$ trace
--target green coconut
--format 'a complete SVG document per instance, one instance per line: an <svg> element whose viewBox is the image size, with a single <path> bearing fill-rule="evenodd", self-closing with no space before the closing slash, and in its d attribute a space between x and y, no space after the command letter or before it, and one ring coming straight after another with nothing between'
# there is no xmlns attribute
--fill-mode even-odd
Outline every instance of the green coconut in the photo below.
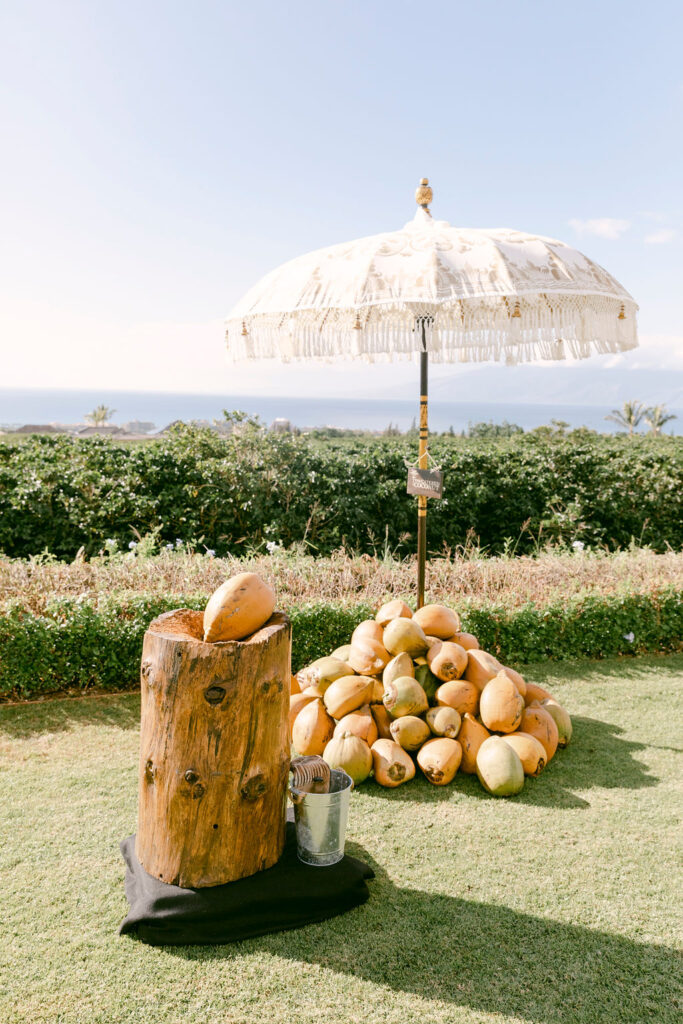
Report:
<svg viewBox="0 0 683 1024"><path fill-rule="evenodd" d="M524 786L524 771L521 759L515 750L499 736L492 736L483 742L479 748L476 759L476 769L478 777L483 787L492 795L502 797L512 796L518 794Z"/></svg>
<svg viewBox="0 0 683 1024"><path fill-rule="evenodd" d="M441 680L432 672L428 664L420 664L415 669L415 677L423 688L430 702L434 700L438 689L442 684Z"/></svg>
<svg viewBox="0 0 683 1024"><path fill-rule="evenodd" d="M297 674L297 679L302 690L314 690L317 696L322 697L329 686L337 679L347 675L353 674L353 670L347 663L331 656L320 658Z"/></svg>
<svg viewBox="0 0 683 1024"><path fill-rule="evenodd" d="M385 668L382 675L382 682L385 685L402 676L414 676L414 669L413 662L409 654L403 652L392 658Z"/></svg>
<svg viewBox="0 0 683 1024"><path fill-rule="evenodd" d="M571 719L567 711L555 699L549 698L542 701L541 705L551 716L554 720L558 730L558 746L562 748L566 747L571 739L573 729Z"/></svg>
<svg viewBox="0 0 683 1024"><path fill-rule="evenodd" d="M398 678L387 685L384 692L383 703L386 709L394 719L408 715L419 715L427 711L429 705L427 697L421 685L413 677L405 676Z"/></svg>
<svg viewBox="0 0 683 1024"><path fill-rule="evenodd" d="M361 784L368 776L372 769L373 760L370 748L365 741L353 733L346 731L332 737L325 747L322 756L331 768L340 769L346 772L352 779L355 785Z"/></svg>
<svg viewBox="0 0 683 1024"><path fill-rule="evenodd" d="M393 656L406 652L412 658L425 654L429 647L429 643L421 626L412 619L400 617L391 620L384 629L383 640L384 647Z"/></svg>
<svg viewBox="0 0 683 1024"><path fill-rule="evenodd" d="M455 739L457 736L461 726L461 715L454 709L447 706L437 706L429 709L426 715L426 721L432 733L436 736L443 736Z"/></svg>
<svg viewBox="0 0 683 1024"><path fill-rule="evenodd" d="M431 737L430 726L422 719L413 715L407 715L396 719L392 722L390 729L393 739L405 750L409 752L415 752Z"/></svg>

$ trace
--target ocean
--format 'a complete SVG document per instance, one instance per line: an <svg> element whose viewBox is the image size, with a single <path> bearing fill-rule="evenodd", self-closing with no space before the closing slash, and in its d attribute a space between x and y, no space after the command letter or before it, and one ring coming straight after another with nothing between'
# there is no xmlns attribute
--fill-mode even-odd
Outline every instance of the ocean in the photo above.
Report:
<svg viewBox="0 0 683 1024"><path fill-rule="evenodd" d="M143 391L0 389L0 426L6 427L57 422L72 424L83 422L84 415L101 403L116 410L110 422L120 424L135 420L153 423L158 430L176 420L211 420L222 417L222 410L241 410L260 417L267 425L277 418L285 418L298 427L332 426L380 431L393 424L405 432L418 416L418 401L383 399L356 399L180 393ZM441 433L452 427L455 432L466 430L469 424L480 422L514 423L526 429L549 423L552 418L567 422L572 428L584 426L604 432L618 429L604 418L612 406L513 403L509 402L459 401L448 402L435 400L429 406L430 428ZM683 433L683 410L670 409L679 416L665 427L667 433Z"/></svg>

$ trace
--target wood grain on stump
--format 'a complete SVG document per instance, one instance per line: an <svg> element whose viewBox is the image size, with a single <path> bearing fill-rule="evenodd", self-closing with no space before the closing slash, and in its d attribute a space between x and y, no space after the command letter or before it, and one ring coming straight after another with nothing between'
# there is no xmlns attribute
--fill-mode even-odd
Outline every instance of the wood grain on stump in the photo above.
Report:
<svg viewBox="0 0 683 1024"><path fill-rule="evenodd" d="M145 635L141 669L141 736L137 857L148 873L168 883L193 888L223 884L270 867L278 861L284 847L286 794L290 756L288 730L291 625L287 616L276 611L265 626L243 642L204 643L202 613L183 609L164 614L152 622Z"/></svg>

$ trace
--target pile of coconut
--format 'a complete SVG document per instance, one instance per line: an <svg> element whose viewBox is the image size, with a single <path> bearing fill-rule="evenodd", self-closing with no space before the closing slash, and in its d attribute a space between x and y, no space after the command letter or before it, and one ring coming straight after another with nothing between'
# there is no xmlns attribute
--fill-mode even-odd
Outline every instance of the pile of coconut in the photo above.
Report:
<svg viewBox="0 0 683 1024"><path fill-rule="evenodd" d="M451 784L458 771L477 775L483 787L494 796L513 796L522 790L526 775L538 776L559 748L568 745L572 730L570 716L552 695L481 649L475 636L462 631L458 613L442 605L428 604L414 613L403 601L393 600L379 609L374 620L365 620L355 629L350 642L293 675L289 722L292 745L298 755L322 755L331 767L344 769L358 786L372 774L379 785L394 788L416 777L416 764L432 785Z"/></svg>

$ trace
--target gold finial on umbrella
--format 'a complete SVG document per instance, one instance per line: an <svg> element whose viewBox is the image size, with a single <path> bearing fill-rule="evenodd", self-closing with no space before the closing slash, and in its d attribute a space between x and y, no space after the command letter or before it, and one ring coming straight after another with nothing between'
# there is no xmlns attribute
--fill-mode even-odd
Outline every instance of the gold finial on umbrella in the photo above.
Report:
<svg viewBox="0 0 683 1024"><path fill-rule="evenodd" d="M422 178L418 187L415 193L416 202L420 206L431 216L429 205L431 203L433 196L432 188L430 187L428 178Z"/></svg>

